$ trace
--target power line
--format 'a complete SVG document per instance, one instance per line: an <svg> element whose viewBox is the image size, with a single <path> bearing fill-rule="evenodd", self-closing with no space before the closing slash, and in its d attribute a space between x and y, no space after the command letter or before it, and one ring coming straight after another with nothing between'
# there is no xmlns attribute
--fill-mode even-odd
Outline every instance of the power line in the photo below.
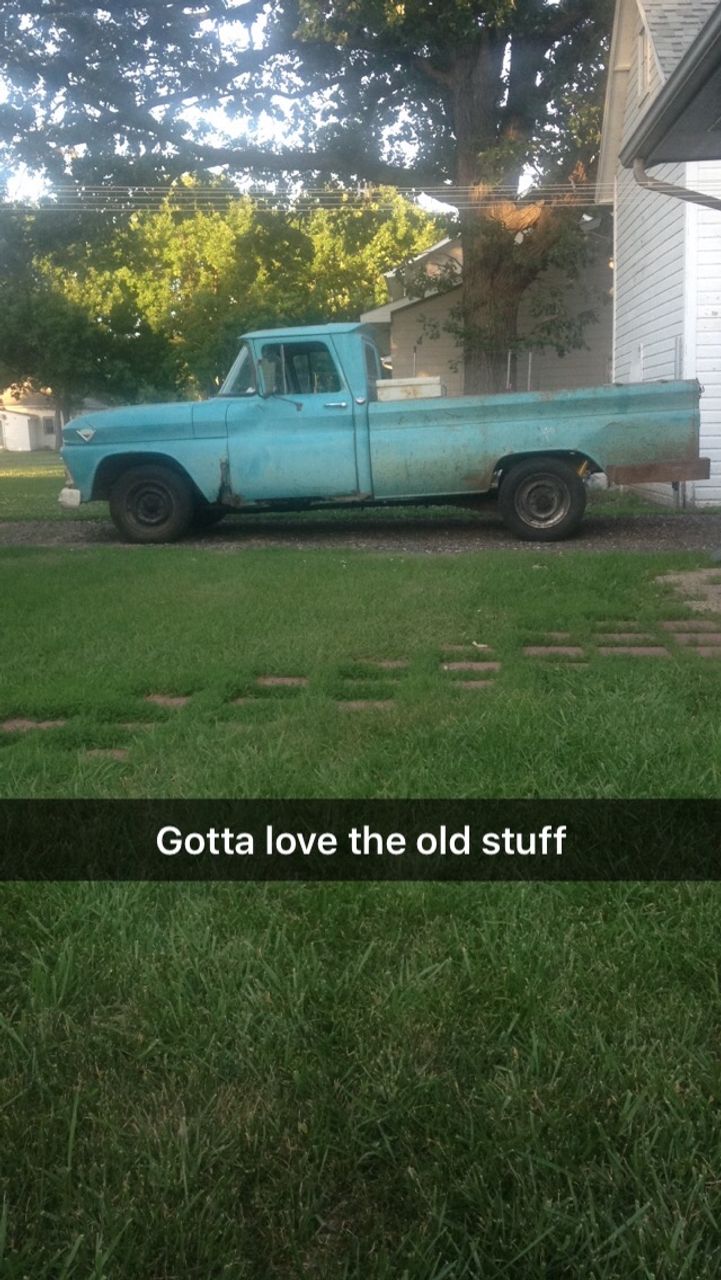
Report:
<svg viewBox="0 0 721 1280"><path fill-rule="evenodd" d="M376 209L389 210L394 207L394 200L385 194L386 189L366 186L354 190L313 187L287 191L270 191L258 188L230 189L203 183L190 187L162 184L59 184L37 199L2 200L0 209L17 212L114 213L223 210L246 200L260 207L282 209L291 213L307 213L321 209L360 208L370 204ZM509 185L486 188L452 184L394 187L393 194L417 203L422 197L465 213L492 207L500 203L513 203L520 208L540 204L563 205L576 208L588 208L613 200L616 186L612 181L595 185L585 184L553 183L519 193L517 188ZM703 184L710 195L721 192L721 179Z"/></svg>

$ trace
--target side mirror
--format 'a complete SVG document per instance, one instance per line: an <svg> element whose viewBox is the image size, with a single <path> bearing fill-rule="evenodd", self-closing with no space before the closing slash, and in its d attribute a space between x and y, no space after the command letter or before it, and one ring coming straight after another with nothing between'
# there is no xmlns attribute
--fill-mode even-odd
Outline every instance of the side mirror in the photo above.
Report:
<svg viewBox="0 0 721 1280"><path fill-rule="evenodd" d="M276 380L277 366L275 361L265 358L261 358L259 362L259 366L264 390L262 394L266 397L272 396L276 390Z"/></svg>

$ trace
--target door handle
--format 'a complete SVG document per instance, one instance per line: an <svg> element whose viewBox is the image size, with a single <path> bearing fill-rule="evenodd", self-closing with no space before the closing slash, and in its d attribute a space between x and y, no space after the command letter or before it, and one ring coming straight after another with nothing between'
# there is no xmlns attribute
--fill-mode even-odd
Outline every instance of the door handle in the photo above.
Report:
<svg viewBox="0 0 721 1280"><path fill-rule="evenodd" d="M324 407L329 408L346 409L348 406L347 402L325 402Z"/></svg>

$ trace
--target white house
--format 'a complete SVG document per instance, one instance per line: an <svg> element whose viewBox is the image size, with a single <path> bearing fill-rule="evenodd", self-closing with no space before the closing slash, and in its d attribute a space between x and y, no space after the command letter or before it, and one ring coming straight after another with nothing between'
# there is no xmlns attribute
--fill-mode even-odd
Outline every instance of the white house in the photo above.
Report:
<svg viewBox="0 0 721 1280"><path fill-rule="evenodd" d="M10 390L0 394L0 446L9 451L26 451L55 448L55 411L51 398L41 392L27 392L14 396Z"/></svg>
<svg viewBox="0 0 721 1280"><path fill-rule="evenodd" d="M52 397L45 392L16 386L0 393L0 447L10 452L23 452L57 448L55 426L56 410ZM107 402L86 397L76 412L80 413L108 407Z"/></svg>
<svg viewBox="0 0 721 1280"><path fill-rule="evenodd" d="M463 390L462 350L446 327L451 309L459 301L463 258L460 240L446 237L413 260L414 271L423 271L430 278L428 291L422 299L407 296L401 268L387 273L389 302L363 314L360 320L373 325L380 350L390 356L394 378L439 376L449 395L461 395ZM610 303L612 277L608 264L610 245L599 240L596 260L577 281L567 287L567 304L570 310L595 312L596 318L585 329L585 346L560 357L551 348L520 351L516 362L514 382L509 378L509 390L551 390L601 384L610 381L612 307ZM520 332L530 333L532 325L530 292L521 309ZM433 291L433 279L443 276L442 291ZM455 276L459 277L457 286L448 288Z"/></svg>
<svg viewBox="0 0 721 1280"><path fill-rule="evenodd" d="M694 146L694 128L683 141L678 134L674 146L636 148L668 97L667 87L682 79L699 37L719 7L716 0L617 0L610 54L597 193L598 202L614 204L613 380L618 382L697 377L702 385L700 454L711 459L711 478L683 482L680 486L652 485L654 498L700 506L721 502L721 208L706 207L691 197L689 190L721 193L721 159L708 160L697 156L721 156L720 148ZM655 165L653 178L645 173L644 163Z"/></svg>

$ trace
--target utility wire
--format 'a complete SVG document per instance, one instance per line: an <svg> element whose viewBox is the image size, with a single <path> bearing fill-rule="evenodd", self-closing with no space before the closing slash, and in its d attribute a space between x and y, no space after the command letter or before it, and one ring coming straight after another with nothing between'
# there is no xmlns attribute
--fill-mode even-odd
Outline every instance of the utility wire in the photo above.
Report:
<svg viewBox="0 0 721 1280"><path fill-rule="evenodd" d="M381 210L393 209L393 200L380 194L377 188L368 186L353 190L334 190L314 188L280 192L253 188L235 190L202 184L195 186L115 184L84 185L59 184L37 199L0 200L0 208L18 212L122 212L174 210L204 210L225 209L246 199L262 207L282 208L293 213L310 212L319 209L361 208L368 203ZM486 189L452 184L393 188L393 193L417 203L422 196L465 213L509 202L522 206L542 203L587 209L614 199L615 183L585 184L554 183L519 193L516 187L500 186ZM721 191L721 179L703 184L710 195Z"/></svg>

